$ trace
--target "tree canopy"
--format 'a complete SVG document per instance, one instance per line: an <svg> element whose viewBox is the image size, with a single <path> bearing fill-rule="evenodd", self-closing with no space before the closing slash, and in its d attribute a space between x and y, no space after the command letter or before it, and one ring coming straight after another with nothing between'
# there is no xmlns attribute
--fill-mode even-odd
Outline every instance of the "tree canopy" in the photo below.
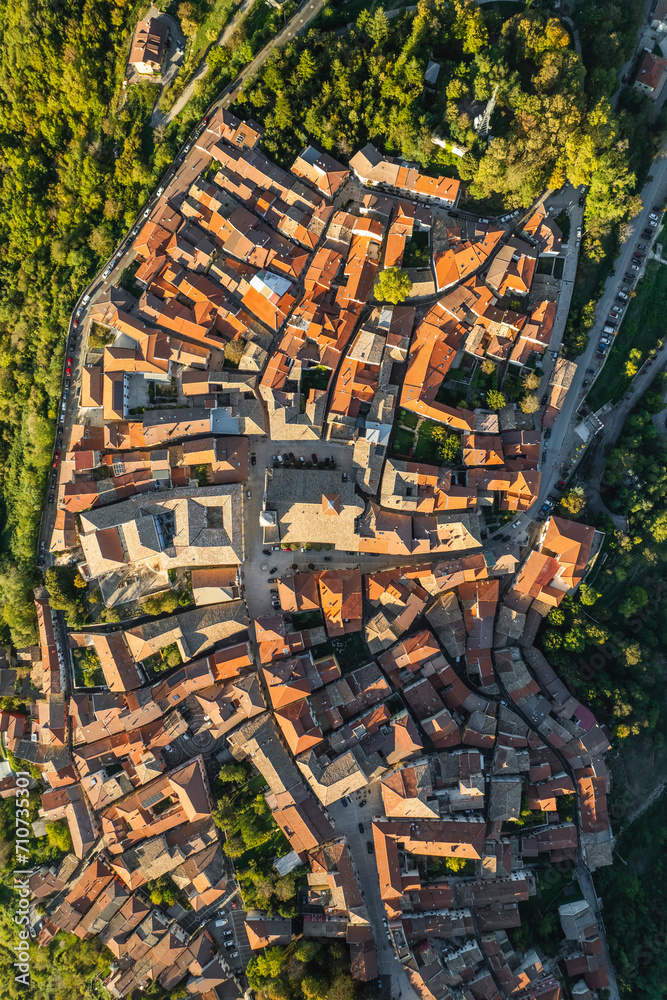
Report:
<svg viewBox="0 0 667 1000"><path fill-rule="evenodd" d="M394 267L385 269L379 273L378 280L374 288L374 294L377 299L389 302L395 304L402 302L409 294L412 288L412 283L406 272Z"/></svg>

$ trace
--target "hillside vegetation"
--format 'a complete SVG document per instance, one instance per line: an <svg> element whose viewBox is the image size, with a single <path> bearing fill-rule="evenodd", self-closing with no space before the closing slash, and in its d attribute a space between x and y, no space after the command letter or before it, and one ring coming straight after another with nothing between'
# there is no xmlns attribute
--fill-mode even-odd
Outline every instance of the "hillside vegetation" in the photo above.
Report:
<svg viewBox="0 0 667 1000"><path fill-rule="evenodd" d="M66 4L53 4L40 0L20 0L0 5L0 329L0 514L3 563L0 590L4 603L4 617L16 646L34 640L34 615L24 596L32 579L37 531L49 466L70 309L98 267L110 254L174 155L177 136L156 145L146 122L156 93L151 85L140 85L124 94L120 86L136 13L125 0L71 0Z"/></svg>

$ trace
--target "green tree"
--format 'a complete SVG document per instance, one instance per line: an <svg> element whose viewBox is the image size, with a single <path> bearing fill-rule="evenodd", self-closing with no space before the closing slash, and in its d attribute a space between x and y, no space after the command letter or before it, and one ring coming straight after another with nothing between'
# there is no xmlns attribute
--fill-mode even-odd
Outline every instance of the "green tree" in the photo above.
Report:
<svg viewBox="0 0 667 1000"><path fill-rule="evenodd" d="M491 358L487 358L482 361L481 365L481 369L485 374L492 375L496 372L497 365Z"/></svg>
<svg viewBox="0 0 667 1000"><path fill-rule="evenodd" d="M72 851L72 842L68 826L65 822L61 821L46 823L46 834L48 841L51 846L64 853L68 853Z"/></svg>
<svg viewBox="0 0 667 1000"><path fill-rule="evenodd" d="M553 629L545 631L542 637L542 642L546 650L555 650L561 647L563 640L561 633Z"/></svg>
<svg viewBox="0 0 667 1000"><path fill-rule="evenodd" d="M317 65L311 53L308 49L304 49L300 57L297 69L297 76L304 81L310 80L315 74L317 70Z"/></svg>
<svg viewBox="0 0 667 1000"><path fill-rule="evenodd" d="M589 606L593 605L601 596L600 592L595 591L592 587L585 583L582 583L579 588L579 598L582 605Z"/></svg>
<svg viewBox="0 0 667 1000"><path fill-rule="evenodd" d="M577 486L571 488L561 496L559 506L567 513L571 516L576 518L581 514L586 505L586 497L583 487Z"/></svg>
<svg viewBox="0 0 667 1000"><path fill-rule="evenodd" d="M218 776L219 780L225 783L245 784L249 777L248 771L242 764L236 763L233 764L229 763L221 766L218 772Z"/></svg>
<svg viewBox="0 0 667 1000"><path fill-rule="evenodd" d="M634 586L627 591L625 600L619 607L619 611L625 618L630 617L637 611L648 604L649 598L648 594L645 589L640 586Z"/></svg>
<svg viewBox="0 0 667 1000"><path fill-rule="evenodd" d="M633 378L638 373L640 364L642 357L642 352L636 348L630 350L625 366L625 373L628 378Z"/></svg>
<svg viewBox="0 0 667 1000"><path fill-rule="evenodd" d="M177 13L183 32L187 35L191 36L195 34L202 18L199 8L196 4L187 0L179 4Z"/></svg>
<svg viewBox="0 0 667 1000"><path fill-rule="evenodd" d="M500 410L506 406L506 399L504 394L500 390L492 389L486 393L486 401L489 408L495 410Z"/></svg>
<svg viewBox="0 0 667 1000"><path fill-rule="evenodd" d="M409 295L412 288L412 283L406 272L394 267L385 269L379 273L377 284L375 284L374 291L375 296L378 300L385 301L395 304L402 302Z"/></svg>

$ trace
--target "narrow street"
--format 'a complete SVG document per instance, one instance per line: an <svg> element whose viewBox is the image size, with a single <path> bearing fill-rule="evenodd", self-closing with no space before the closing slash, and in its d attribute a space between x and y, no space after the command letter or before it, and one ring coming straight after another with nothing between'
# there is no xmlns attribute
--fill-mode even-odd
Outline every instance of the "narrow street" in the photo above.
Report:
<svg viewBox="0 0 667 1000"><path fill-rule="evenodd" d="M404 1000L418 1000L402 965L396 956L383 923L385 912L380 893L375 855L368 852L367 843L373 841L371 825L374 815L384 815L380 782L374 780L365 793L356 793L349 797L350 802L345 808L340 801L326 807L338 833L345 835L375 936L379 975L392 977L391 997L395 1000L401 996ZM360 822L363 826L363 833L359 829Z"/></svg>
<svg viewBox="0 0 667 1000"><path fill-rule="evenodd" d="M599 910L598 899L593 880L589 871L581 866L576 866L575 872L582 892L586 901L597 918L601 933L601 938L605 963L609 977L608 995L610 1000L621 1000L616 979L615 973L608 946L606 931L602 915Z"/></svg>

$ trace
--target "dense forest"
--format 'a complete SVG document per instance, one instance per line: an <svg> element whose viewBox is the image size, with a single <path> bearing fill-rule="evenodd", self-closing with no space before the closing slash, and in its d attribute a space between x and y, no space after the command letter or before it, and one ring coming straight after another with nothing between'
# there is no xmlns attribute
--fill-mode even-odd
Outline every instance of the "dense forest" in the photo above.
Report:
<svg viewBox="0 0 667 1000"><path fill-rule="evenodd" d="M328 16L334 17L334 4L326 6L319 22L302 37L272 54L254 82L246 85L238 113L251 115L267 127L264 144L271 156L288 163L306 141L313 141L345 159L369 140L428 169L454 172L467 182L470 198L496 208L526 206L546 187L559 187L566 182L589 185L586 220L592 250L609 227L635 210L634 175L629 168L627 147L604 95L585 93L585 68L572 47L569 33L559 20L529 9L505 21L495 12L470 0L420 0L416 12L389 19L381 7L362 12L352 29L340 35L326 30ZM475 133L474 120L494 93L497 101L491 120L491 143ZM430 57L441 65L435 93L424 87L424 73ZM446 150L433 142L433 135L446 141Z"/></svg>
<svg viewBox="0 0 667 1000"><path fill-rule="evenodd" d="M667 977L667 950L665 946L665 922L667 918L667 904L663 887L667 878L667 796L664 792L660 799L632 824L618 841L614 867L602 869L595 874L596 887L603 900L602 912L621 997L635 1000L654 1000L665 995L665 984Z"/></svg>
<svg viewBox="0 0 667 1000"><path fill-rule="evenodd" d="M170 144L146 145L141 129L143 107L152 105L151 92L141 87L118 97L134 14L125 0L69 0L67 4L21 0L2 4L0 48L0 360L0 489L3 565L0 582L4 619L17 646L34 639L34 618L24 594L31 582L37 531L50 458L66 335L72 306L99 265L110 253L174 154Z"/></svg>

